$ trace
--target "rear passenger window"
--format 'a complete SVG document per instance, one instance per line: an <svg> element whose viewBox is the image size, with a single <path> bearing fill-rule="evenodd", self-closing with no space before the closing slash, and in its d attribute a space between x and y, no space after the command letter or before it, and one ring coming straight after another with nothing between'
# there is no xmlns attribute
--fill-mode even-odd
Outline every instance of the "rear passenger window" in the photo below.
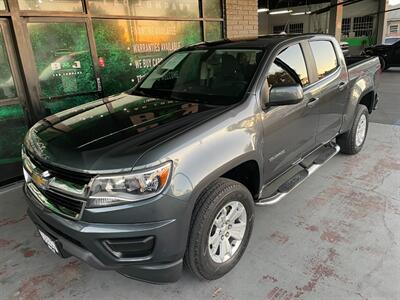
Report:
<svg viewBox="0 0 400 300"><path fill-rule="evenodd" d="M279 59L290 68L297 74L303 86L306 86L309 82L309 80L306 65L303 54L302 50L299 44L298 44L291 46L283 50L277 57Z"/></svg>
<svg viewBox="0 0 400 300"><path fill-rule="evenodd" d="M311 41L310 44L315 60L318 75L318 79L322 79L334 71L338 66L337 58L335 51L331 42L327 41Z"/></svg>

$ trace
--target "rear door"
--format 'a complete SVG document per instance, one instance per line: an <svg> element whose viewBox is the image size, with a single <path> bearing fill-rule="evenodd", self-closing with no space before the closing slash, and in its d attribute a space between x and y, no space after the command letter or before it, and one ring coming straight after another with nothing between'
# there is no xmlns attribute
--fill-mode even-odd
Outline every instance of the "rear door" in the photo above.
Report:
<svg viewBox="0 0 400 300"><path fill-rule="evenodd" d="M348 75L343 55L339 55L340 48L335 46L333 42L325 39L317 40L312 39L309 43L312 55L315 62L315 68L316 80L313 84L316 93L316 97L313 105L318 109L319 117L317 139L318 144L326 143L335 137L339 131L342 123L343 114L348 100Z"/></svg>
<svg viewBox="0 0 400 300"><path fill-rule="evenodd" d="M264 130L264 164L265 184L269 181L285 170L314 148L316 143L315 137L318 119L318 114L314 108L307 105L309 101L313 98L313 90L310 86L310 81L306 62L305 60L301 43L295 43L279 51L274 61L266 72L269 89L275 86L289 85L297 83L299 78L303 86L304 97L303 101L297 104L272 107L268 108L262 115L262 119ZM276 63L278 59L293 70L286 70L282 64ZM292 73L298 74L298 79L293 78Z"/></svg>

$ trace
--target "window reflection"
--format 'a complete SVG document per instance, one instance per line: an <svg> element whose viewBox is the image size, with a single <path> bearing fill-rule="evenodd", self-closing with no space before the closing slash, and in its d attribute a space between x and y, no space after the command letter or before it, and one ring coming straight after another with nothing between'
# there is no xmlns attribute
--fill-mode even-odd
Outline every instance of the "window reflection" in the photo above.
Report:
<svg viewBox="0 0 400 300"><path fill-rule="evenodd" d="M84 23L28 23L28 30L31 41L41 88L41 95L43 98L50 97L57 97L67 95L84 93L96 91L96 84L94 76L94 70L88 42L86 27Z"/></svg>
<svg viewBox="0 0 400 300"><path fill-rule="evenodd" d="M219 40L223 38L222 23L223 22L205 22L205 35L206 41L214 41Z"/></svg>
<svg viewBox="0 0 400 300"><path fill-rule="evenodd" d="M270 88L276 86L285 86L289 85L296 84L296 82L289 74L289 73L277 65L277 64L273 63L270 68L267 77L268 83L270 87Z"/></svg>
<svg viewBox="0 0 400 300"><path fill-rule="evenodd" d="M29 10L52 11L59 11L78 12L83 12L82 4L82 0L18 0L19 6L21 10Z"/></svg>
<svg viewBox="0 0 400 300"><path fill-rule="evenodd" d="M144 16L163 17L199 17L199 8L197 0L123 0L89 0L89 8L92 13L98 15Z"/></svg>
<svg viewBox="0 0 400 300"><path fill-rule="evenodd" d="M77 114L60 122L59 118L54 119L54 115L46 119L49 123L53 123L53 129L46 132L48 138L53 134L57 134L58 131L68 132L78 127L83 132L82 137L87 136L84 132L89 135L93 135L93 129L99 131L99 119L101 119L101 134L113 133L117 125L126 128L130 128L136 132L141 133L148 130L192 114L198 113L209 108L195 103L189 103L151 98L147 98L129 95L124 97L90 109L79 114Z"/></svg>
<svg viewBox="0 0 400 300"><path fill-rule="evenodd" d="M11 72L11 68L6 50L5 45L3 34L0 27L0 67L1 65L0 72L0 101L3 99L8 99L15 98L17 95L13 77Z"/></svg>
<svg viewBox="0 0 400 300"><path fill-rule="evenodd" d="M24 113L22 107L18 104L3 104L0 99L0 126L1 130L0 139L0 165L8 164L20 161L21 153L20 151L22 142L27 129L24 120ZM9 175L2 171L0 175L0 180Z"/></svg>
<svg viewBox="0 0 400 300"><path fill-rule="evenodd" d="M303 54L301 48L299 44L297 44L289 47L282 51L278 56L279 59L289 67L293 69L299 77L300 80L303 86L307 85L309 82L307 70Z"/></svg>
<svg viewBox="0 0 400 300"><path fill-rule="evenodd" d="M337 68L338 64L336 54L334 50L333 45L328 41L311 41L310 44L315 60L316 65L317 67L318 79L321 79L331 73Z"/></svg>
<svg viewBox="0 0 400 300"><path fill-rule="evenodd" d="M222 16L221 1L219 0L203 0L204 14L205 17L210 18L221 18Z"/></svg>

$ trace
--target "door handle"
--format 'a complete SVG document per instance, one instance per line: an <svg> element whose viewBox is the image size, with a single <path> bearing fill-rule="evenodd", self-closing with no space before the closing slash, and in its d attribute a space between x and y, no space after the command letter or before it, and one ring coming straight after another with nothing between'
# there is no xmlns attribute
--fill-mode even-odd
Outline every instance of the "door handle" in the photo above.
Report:
<svg viewBox="0 0 400 300"><path fill-rule="evenodd" d="M338 85L339 92L340 91L342 91L346 88L347 84L346 82L340 82Z"/></svg>
<svg viewBox="0 0 400 300"><path fill-rule="evenodd" d="M312 97L312 99L311 97L307 103L307 107L311 108L312 107L321 99L318 97Z"/></svg>

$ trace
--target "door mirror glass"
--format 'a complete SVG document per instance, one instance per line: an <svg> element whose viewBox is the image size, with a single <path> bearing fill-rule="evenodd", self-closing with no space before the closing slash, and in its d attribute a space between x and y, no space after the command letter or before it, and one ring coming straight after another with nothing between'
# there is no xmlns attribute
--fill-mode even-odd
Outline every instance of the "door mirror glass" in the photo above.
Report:
<svg viewBox="0 0 400 300"><path fill-rule="evenodd" d="M269 106L276 106L285 105L296 104L302 101L304 96L303 94L303 90L300 84L292 84L294 85L272 87L270 90L269 95L269 100L268 102Z"/></svg>

